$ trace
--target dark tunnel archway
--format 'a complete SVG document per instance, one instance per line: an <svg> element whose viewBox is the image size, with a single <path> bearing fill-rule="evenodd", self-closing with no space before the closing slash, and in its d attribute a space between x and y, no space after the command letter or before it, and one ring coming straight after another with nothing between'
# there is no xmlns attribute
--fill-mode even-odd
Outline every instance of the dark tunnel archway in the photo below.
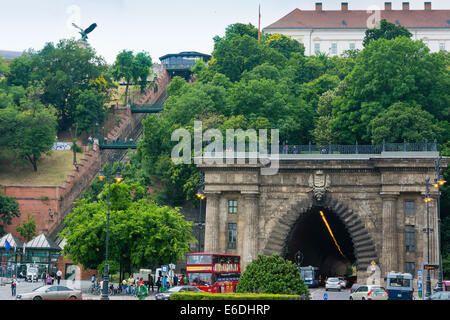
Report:
<svg viewBox="0 0 450 320"><path fill-rule="evenodd" d="M303 256L302 266L314 266L319 268L319 273L323 279L332 276L344 276L349 266L355 264L356 260L352 239L345 226L341 220L334 212L327 208L314 206L299 217L292 229L287 240L287 244L286 258L295 262L295 255L299 250ZM321 211L334 237L334 240L322 216Z"/></svg>

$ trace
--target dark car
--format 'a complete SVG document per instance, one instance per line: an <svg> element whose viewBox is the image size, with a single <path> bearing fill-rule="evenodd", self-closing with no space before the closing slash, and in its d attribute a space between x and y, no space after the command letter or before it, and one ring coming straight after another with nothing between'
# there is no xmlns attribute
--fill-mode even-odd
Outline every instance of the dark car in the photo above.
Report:
<svg viewBox="0 0 450 320"><path fill-rule="evenodd" d="M170 288L167 292L159 293L155 295L155 299L158 300L169 300L171 294L181 292L203 292L203 291L193 286L189 286L185 285L187 286L178 286Z"/></svg>

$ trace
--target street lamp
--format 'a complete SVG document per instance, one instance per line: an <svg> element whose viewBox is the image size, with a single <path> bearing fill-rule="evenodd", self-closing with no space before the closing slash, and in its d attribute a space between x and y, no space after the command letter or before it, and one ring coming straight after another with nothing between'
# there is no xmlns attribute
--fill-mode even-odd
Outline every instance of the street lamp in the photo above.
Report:
<svg viewBox="0 0 450 320"><path fill-rule="evenodd" d="M109 274L108 253L109 231L110 209L110 195L112 171L112 166L114 162L113 155L111 152L108 156L109 165L108 168L107 177L106 175L108 186L108 194L107 217L107 225L106 242L105 259L104 276L101 300L109 300L108 292L109 280ZM99 180L102 181L106 178L103 172L101 161L101 155L100 157L100 167L101 169L99 173ZM123 179L120 172L120 165L119 167L119 171L114 179L119 184Z"/></svg>
<svg viewBox="0 0 450 320"><path fill-rule="evenodd" d="M441 236L440 227L441 223L440 210L440 202L441 190L438 188L442 186L446 183L442 173L443 169L442 168L441 161L442 157L440 155L435 161L435 178L433 186L437 189L438 193L437 202L438 224L438 248L439 260L438 283L438 291L442 291L443 277L442 265L441 246Z"/></svg>
<svg viewBox="0 0 450 320"><path fill-rule="evenodd" d="M203 225L202 220L202 199L203 201L206 197L206 196L203 189L204 187L204 177L205 176L201 175L199 181L199 188L196 194L196 195L200 202L200 207L198 220L199 234L199 239L198 250L200 253L201 249L201 230Z"/></svg>
<svg viewBox="0 0 450 320"><path fill-rule="evenodd" d="M427 223L426 234L427 232L427 265L431 264L430 263L430 241L429 236L430 232L429 221L429 204L432 200L430 193L429 186L430 182L430 178L429 177L425 179L426 187L426 194L424 200L425 204L426 202ZM426 295L427 299L429 299L431 295L431 283L430 270L428 267L427 270L426 291Z"/></svg>

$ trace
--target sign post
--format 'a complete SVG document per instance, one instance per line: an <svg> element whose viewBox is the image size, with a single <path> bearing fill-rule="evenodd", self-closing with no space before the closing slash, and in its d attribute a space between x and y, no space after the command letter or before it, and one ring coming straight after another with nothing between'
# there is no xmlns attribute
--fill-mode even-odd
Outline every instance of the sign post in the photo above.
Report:
<svg viewBox="0 0 450 320"><path fill-rule="evenodd" d="M162 276L162 287L164 288L164 292L168 291L167 290L167 276L168 266L161 266Z"/></svg>
<svg viewBox="0 0 450 320"><path fill-rule="evenodd" d="M418 292L418 296L421 300L423 296L423 272L422 270L418 270L417 272L417 276L418 280L417 281Z"/></svg>

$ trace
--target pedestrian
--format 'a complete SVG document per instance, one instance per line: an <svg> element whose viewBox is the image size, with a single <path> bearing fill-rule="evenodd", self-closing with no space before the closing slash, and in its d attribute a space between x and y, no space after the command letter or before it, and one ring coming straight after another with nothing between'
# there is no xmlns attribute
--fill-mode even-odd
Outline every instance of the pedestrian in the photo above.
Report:
<svg viewBox="0 0 450 320"><path fill-rule="evenodd" d="M184 285L185 283L184 282L184 278L182 274L180 276L180 285Z"/></svg>
<svg viewBox="0 0 450 320"><path fill-rule="evenodd" d="M52 283L52 278L49 273L48 275L47 273L46 283L47 285L51 285Z"/></svg>
<svg viewBox="0 0 450 320"><path fill-rule="evenodd" d="M175 273L173 280L174 287L175 286L179 285L178 284L178 277Z"/></svg>
<svg viewBox="0 0 450 320"><path fill-rule="evenodd" d="M124 296L127 292L127 280L124 278L122 282L122 293Z"/></svg>
<svg viewBox="0 0 450 320"><path fill-rule="evenodd" d="M183 279L184 277L184 283L185 285L189 285L188 279L186 275L184 275Z"/></svg>
<svg viewBox="0 0 450 320"><path fill-rule="evenodd" d="M137 296L139 300L144 300L148 295L148 289L145 285L143 281L137 281L137 283L136 296Z"/></svg>
<svg viewBox="0 0 450 320"><path fill-rule="evenodd" d="M60 283L60 282L62 275L62 271L60 270L58 270L56 274L57 280L57 282L58 286Z"/></svg>
<svg viewBox="0 0 450 320"><path fill-rule="evenodd" d="M133 294L134 278L130 275L127 282L128 290L128 294Z"/></svg>
<svg viewBox="0 0 450 320"><path fill-rule="evenodd" d="M161 280L160 276L156 282L157 290L158 294L160 291L161 284Z"/></svg>
<svg viewBox="0 0 450 320"><path fill-rule="evenodd" d="M53 285L54 284L55 274L56 273L52 272L51 279L51 284Z"/></svg>
<svg viewBox="0 0 450 320"><path fill-rule="evenodd" d="M43 278L41 278L44 285L45 285L46 280L46 276L47 276L45 271L44 270L41 277Z"/></svg>
<svg viewBox="0 0 450 320"><path fill-rule="evenodd" d="M154 291L154 280L152 275L149 275L149 290L151 287L152 294Z"/></svg>
<svg viewBox="0 0 450 320"><path fill-rule="evenodd" d="M11 284L11 288L12 296L15 296L16 294L17 280L14 274L12 277Z"/></svg>

